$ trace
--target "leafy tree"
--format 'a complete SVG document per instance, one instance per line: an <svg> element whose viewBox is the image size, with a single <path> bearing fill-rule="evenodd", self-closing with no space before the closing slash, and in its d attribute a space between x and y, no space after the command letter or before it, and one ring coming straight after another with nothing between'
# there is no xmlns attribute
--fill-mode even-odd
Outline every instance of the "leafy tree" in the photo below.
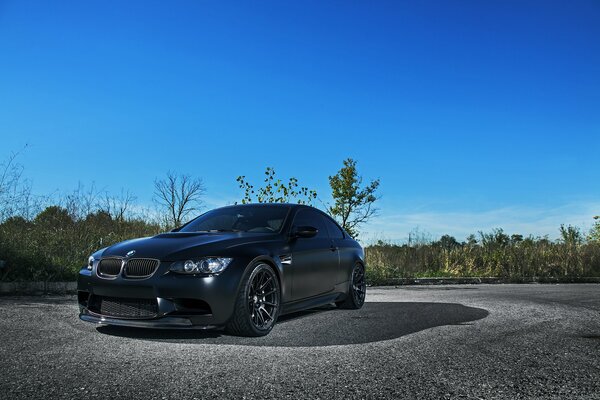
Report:
<svg viewBox="0 0 600 400"><path fill-rule="evenodd" d="M375 194L378 188L380 183L379 179L373 180L367 185L362 186L363 178L357 173L356 161L350 158L343 161L343 166L336 175L328 177L334 202L333 206L328 207L329 214L338 220L342 226L351 236L358 237L358 229L361 224L365 223L375 215L377 211L373 204L379 199Z"/></svg>
<svg viewBox="0 0 600 400"><path fill-rule="evenodd" d="M473 234L469 234L466 239L466 243L467 245L472 247L477 245L478 243L477 237Z"/></svg>
<svg viewBox="0 0 600 400"><path fill-rule="evenodd" d="M600 243L600 216L593 216L596 221L590 231L588 237L589 240L595 242Z"/></svg>
<svg viewBox="0 0 600 400"><path fill-rule="evenodd" d="M165 224L169 227L177 227L181 225L186 221L189 214L200 209L202 205L201 197L205 194L205 188L201 179L182 174L178 175L173 172L169 171L165 179L156 179L154 183L154 200L165 210Z"/></svg>
<svg viewBox="0 0 600 400"><path fill-rule="evenodd" d="M438 244L442 249L447 250L451 250L455 248L460 247L461 245L454 237L446 234L442 236L438 242Z"/></svg>
<svg viewBox="0 0 600 400"><path fill-rule="evenodd" d="M279 179L275 179L275 170L271 167L267 167L265 173L264 186L257 188L246 180L246 176L238 176L236 180L240 188L244 190L244 198L241 200L242 204L246 204L255 202L260 203L286 203L295 202L299 204L311 204L312 200L316 198L317 194L315 190L308 189L307 187L300 187L297 178L293 177L289 178L287 184L283 182Z"/></svg>
<svg viewBox="0 0 600 400"><path fill-rule="evenodd" d="M580 264L580 248L584 240L584 239L579 228L569 225L567 226L561 225L560 230L562 246L562 258L561 262L563 269L563 274L568 275L569 273L577 270ZM582 265L579 272L583 275L583 267Z"/></svg>
<svg viewBox="0 0 600 400"><path fill-rule="evenodd" d="M34 222L36 225L55 230L67 229L73 225L74 221L69 211L63 207L57 206L49 206L35 217Z"/></svg>
<svg viewBox="0 0 600 400"><path fill-rule="evenodd" d="M519 234L512 234L511 237L511 243L516 244L522 242L524 239L523 235Z"/></svg>
<svg viewBox="0 0 600 400"><path fill-rule="evenodd" d="M97 230L101 230L110 231L115 224L114 223L115 219L112 218L111 214L105 211L101 210L96 212L88 214L84 221L87 226L96 228Z"/></svg>
<svg viewBox="0 0 600 400"><path fill-rule="evenodd" d="M561 239L564 244L571 246L576 246L582 243L583 239L580 229L576 227L570 226L572 225L567 226L561 225L560 228Z"/></svg>
<svg viewBox="0 0 600 400"><path fill-rule="evenodd" d="M480 241L483 246L490 249L494 249L503 248L509 246L510 242L510 237L504 233L503 229L499 228L498 229L494 229L489 233L479 232L480 237Z"/></svg>

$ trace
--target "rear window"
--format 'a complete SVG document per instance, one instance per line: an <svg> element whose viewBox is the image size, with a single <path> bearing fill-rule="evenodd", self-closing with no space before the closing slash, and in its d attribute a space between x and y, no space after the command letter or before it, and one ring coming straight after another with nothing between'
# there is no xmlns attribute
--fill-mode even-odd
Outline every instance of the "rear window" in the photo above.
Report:
<svg viewBox="0 0 600 400"><path fill-rule="evenodd" d="M344 234L340 227L335 223L327 217L323 217L325 221L325 223L328 229L330 237L333 239L342 239L344 238Z"/></svg>

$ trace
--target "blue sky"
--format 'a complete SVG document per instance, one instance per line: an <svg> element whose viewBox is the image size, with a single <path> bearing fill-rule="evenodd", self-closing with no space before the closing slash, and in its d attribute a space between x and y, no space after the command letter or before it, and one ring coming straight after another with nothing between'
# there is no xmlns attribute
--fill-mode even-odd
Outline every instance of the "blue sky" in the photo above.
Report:
<svg viewBox="0 0 600 400"><path fill-rule="evenodd" d="M355 157L365 178L381 178L380 216L365 228L366 236L400 240L416 227L436 235L448 232L462 238L469 233L503 226L506 231L556 236L560 222L589 227L595 214L600 214L600 23L599 1L565 1L289 2L80 2L45 2L0 0L0 158L29 144L20 160L37 193L72 191L79 182L116 192L125 187L137 195L139 204L151 204L153 179L171 169L204 178L209 208L230 203L242 197L234 179L241 174L258 181L266 166L273 166L281 177L297 176L301 183L316 189L325 202L330 198L327 177L338 171L344 158Z"/></svg>

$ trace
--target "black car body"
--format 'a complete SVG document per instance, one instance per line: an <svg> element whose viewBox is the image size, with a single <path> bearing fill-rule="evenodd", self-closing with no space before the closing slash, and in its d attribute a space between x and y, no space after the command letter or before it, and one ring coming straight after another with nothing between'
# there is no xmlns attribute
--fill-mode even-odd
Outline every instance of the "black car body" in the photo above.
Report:
<svg viewBox="0 0 600 400"><path fill-rule="evenodd" d="M151 237L125 241L98 251L91 256L87 266L80 270L78 281L78 299L81 320L102 324L157 328L203 328L224 327L233 334L256 336L267 334L272 328L279 315L331 303L347 308L361 308L365 298L364 253L360 245L326 214L309 206L289 204L251 204L225 207L207 212L177 230Z"/></svg>

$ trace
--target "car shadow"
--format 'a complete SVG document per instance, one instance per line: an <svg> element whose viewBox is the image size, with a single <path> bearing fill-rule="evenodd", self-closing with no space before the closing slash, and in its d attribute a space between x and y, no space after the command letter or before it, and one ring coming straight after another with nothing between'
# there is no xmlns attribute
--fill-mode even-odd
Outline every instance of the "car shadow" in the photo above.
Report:
<svg viewBox="0 0 600 400"><path fill-rule="evenodd" d="M451 303L407 302L368 302L359 310L341 310L332 305L295 313L280 317L277 324L268 336L256 338L238 337L225 334L222 330L161 330L112 326L98 326L97 331L103 334L134 339L178 343L209 344L224 344L258 346L293 347L310 347L367 343L393 339L435 327L449 325L459 325L485 318L489 314L487 310Z"/></svg>

